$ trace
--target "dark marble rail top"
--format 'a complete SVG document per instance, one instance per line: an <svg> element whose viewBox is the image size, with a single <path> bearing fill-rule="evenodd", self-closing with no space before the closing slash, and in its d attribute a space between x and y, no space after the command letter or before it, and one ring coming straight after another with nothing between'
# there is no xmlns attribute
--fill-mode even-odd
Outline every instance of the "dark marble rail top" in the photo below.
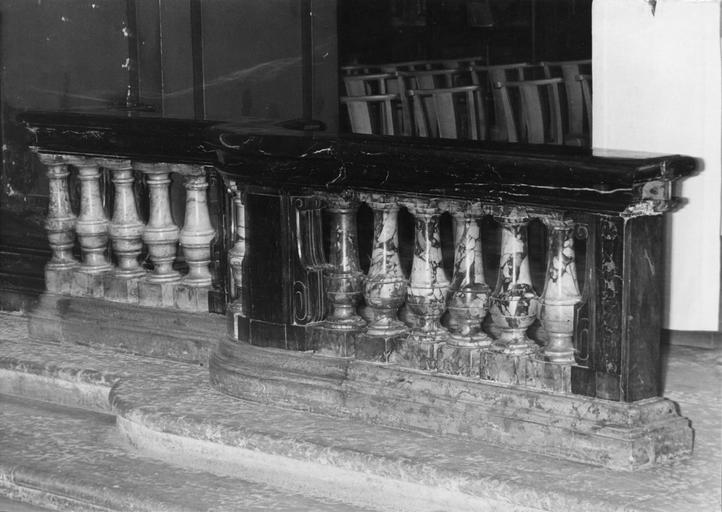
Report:
<svg viewBox="0 0 722 512"><path fill-rule="evenodd" d="M582 148L401 137L367 136L290 130L268 121L250 118L233 123L64 112L24 112L17 119L26 126L29 134L28 144L42 152L120 157L147 162L175 162L214 165L227 177L234 177L246 184L290 190L317 189L336 191L350 189L418 194L422 196L465 198L493 203L516 204L616 214L644 210L637 205L654 202L654 211L664 211L675 205L666 184L695 172L695 159L685 156L593 150Z"/></svg>

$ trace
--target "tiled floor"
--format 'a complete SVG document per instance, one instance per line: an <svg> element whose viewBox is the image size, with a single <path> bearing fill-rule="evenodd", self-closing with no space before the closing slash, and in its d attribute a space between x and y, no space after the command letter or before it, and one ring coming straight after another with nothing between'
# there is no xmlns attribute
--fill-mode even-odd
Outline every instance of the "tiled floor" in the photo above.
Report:
<svg viewBox="0 0 722 512"><path fill-rule="evenodd" d="M708 350L676 346L664 348L665 396L678 403L681 414L691 419L695 432L695 452L692 458L661 467L628 474L460 441L432 439L401 431L390 437L388 431L359 425L347 426L346 450L363 459L379 450L388 457L426 458L430 469L440 467L438 452L447 455L444 466L470 467L464 475L476 475L501 496L508 490L508 503L491 500L488 510L561 510L678 511L720 511L720 483L722 479L722 398L721 387L722 349ZM104 500L110 510L144 506L149 510L360 510L364 507L278 488L248 476L230 475L218 468L178 466L139 454L125 445L119 437L112 416L10 397L0 398L0 470L6 476L10 470L18 481L53 483L52 492L84 496L90 501ZM322 446L325 433L344 426L337 421L282 410L265 412L263 407L216 395L208 385L204 369L170 362L167 370L176 372L178 384L186 389L173 406L194 415L203 404L228 423L249 421L272 437L274 424L284 421L299 428L294 440L313 435ZM44 359L65 360L68 367L82 367L124 375L143 371L156 375L166 362L98 351L86 357L84 347L45 346L27 341L23 317L0 315L0 355L41 363ZM384 439L368 449L375 436Z"/></svg>

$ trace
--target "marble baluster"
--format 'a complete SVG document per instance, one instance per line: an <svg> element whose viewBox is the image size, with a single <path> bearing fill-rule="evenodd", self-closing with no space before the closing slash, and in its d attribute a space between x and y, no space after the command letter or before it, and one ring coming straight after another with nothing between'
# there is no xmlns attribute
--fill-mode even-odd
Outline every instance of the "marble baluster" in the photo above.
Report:
<svg viewBox="0 0 722 512"><path fill-rule="evenodd" d="M179 238L189 271L182 281L189 286L196 287L210 286L212 281L210 270L211 252L210 244L215 236L215 231L211 225L207 199L208 184L205 173L205 169L201 167L194 167L185 179L184 184L186 191L185 221Z"/></svg>
<svg viewBox="0 0 722 512"><path fill-rule="evenodd" d="M544 358L550 361L561 363L574 363L574 356L573 335L575 306L581 299L576 272L573 228L574 224L569 220L547 219L549 246L545 287L541 299L541 309L539 317L548 337L548 341L544 349Z"/></svg>
<svg viewBox="0 0 722 512"><path fill-rule="evenodd" d="M100 183L101 173L98 164L94 159L86 158L72 158L68 161L77 167L81 190L80 203L80 213L76 222L76 232L81 250L82 258L80 270L88 274L96 274L111 270L112 266L108 260L106 254L109 238L109 222L106 216L101 196Z"/></svg>
<svg viewBox="0 0 722 512"><path fill-rule="evenodd" d="M246 285L244 277L244 267L247 249L246 240L246 213L243 193L233 184L233 208L235 229L234 234L234 246L229 250L228 257L229 265L231 268L231 274L233 281L233 300L230 306L230 310L237 314L246 315L246 305L244 299L244 286Z"/></svg>
<svg viewBox="0 0 722 512"><path fill-rule="evenodd" d="M61 156L50 154L38 154L39 159L47 168L49 184L49 202L48 213L45 223L49 243L52 253L51 260L46 264L46 269L52 271L69 270L78 266L78 261L74 259L72 252L75 238L74 228L76 221L76 217L71 210L68 185L68 177L70 173L66 162Z"/></svg>
<svg viewBox="0 0 722 512"><path fill-rule="evenodd" d="M449 301L448 308L451 319L449 325L451 332L448 343L456 346L471 347L487 347L491 345L491 338L482 331L481 324L487 313L490 289L485 280L483 263L481 233L478 221L484 212L479 204L463 204L452 204L451 210L455 227L455 251L454 272L449 290Z"/></svg>
<svg viewBox="0 0 722 512"><path fill-rule="evenodd" d="M330 196L327 211L331 216L329 265L330 265L326 288L332 311L327 317L324 325L329 328L345 330L357 329L364 326L365 322L356 312L356 308L362 293L363 274L359 268L356 216L359 204L355 199L348 199L338 196Z"/></svg>
<svg viewBox="0 0 722 512"><path fill-rule="evenodd" d="M149 283L172 283L180 280L180 274L173 268L179 236L179 229L173 222L171 213L169 187L171 182L169 165L161 164L149 164L139 163L134 166L143 171L146 175L149 194L149 219L142 236L143 242L147 245L149 257L154 266L152 273L146 278Z"/></svg>
<svg viewBox="0 0 722 512"><path fill-rule="evenodd" d="M436 201L426 202L418 201L407 205L409 211L415 218L415 239L413 260L407 295L407 305L416 318L417 324L413 326L409 339L413 341L434 343L445 341L448 337L448 331L440 324L440 319L446 308L446 296L450 284L443 267L439 220L441 212Z"/></svg>
<svg viewBox="0 0 722 512"><path fill-rule="evenodd" d="M522 209L513 208L496 217L501 226L502 236L498 278L496 286L490 298L490 311L494 324L501 331L494 347L505 353L516 355L530 354L536 352L536 344L526 336L526 330L535 320L539 307L538 297L532 286L530 274L527 234L528 217Z"/></svg>
<svg viewBox="0 0 722 512"><path fill-rule="evenodd" d="M398 215L399 207L397 201L393 198L378 197L366 202L374 213L374 236L370 268L364 284L364 296L367 304L373 311L373 321L368 325L367 334L374 336L388 337L401 334L409 330L397 317L397 311L404 302L407 288L407 281L403 274L399 257L398 226Z"/></svg>
<svg viewBox="0 0 722 512"><path fill-rule="evenodd" d="M112 171L112 180L115 192L113 217L110 223L109 230L112 246L117 262L115 276L124 279L130 279L143 276L146 272L139 264L138 259L142 250L142 235L144 228L139 216L133 187L135 181L133 168L129 160L113 160L107 159L101 161L102 166Z"/></svg>

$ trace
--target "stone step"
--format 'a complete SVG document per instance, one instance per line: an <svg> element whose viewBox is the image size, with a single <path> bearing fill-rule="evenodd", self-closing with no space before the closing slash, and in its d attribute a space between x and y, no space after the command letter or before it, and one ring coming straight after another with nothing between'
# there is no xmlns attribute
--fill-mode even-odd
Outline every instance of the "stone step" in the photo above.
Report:
<svg viewBox="0 0 722 512"><path fill-rule="evenodd" d="M279 498L298 495L322 504L335 503L343 510L353 506L382 510L512 510L516 511L617 510L713 510L720 497L708 491L718 485L720 448L717 435L698 436L697 444L703 448L691 459L631 475L491 446L459 436L440 437L252 403L224 396L209 386L207 367L122 354L104 349L72 345L39 343L24 340L0 342L0 392L94 411L94 418L112 418L103 435L117 443L125 457L171 468L272 488ZM119 500L111 485L92 483L93 478L77 467L75 472L61 473L77 489L106 489ZM169 486L182 496L186 491L160 481L140 487L148 492L140 498L154 504L151 487ZM138 478L155 480L154 471L138 467ZM95 453L104 454L98 443L84 452L91 461ZM37 463L52 474L52 460ZM33 437L53 437L49 431ZM24 428L30 433L35 427L29 423ZM2 448L0 462L7 456ZM186 492L199 493L193 486Z"/></svg>

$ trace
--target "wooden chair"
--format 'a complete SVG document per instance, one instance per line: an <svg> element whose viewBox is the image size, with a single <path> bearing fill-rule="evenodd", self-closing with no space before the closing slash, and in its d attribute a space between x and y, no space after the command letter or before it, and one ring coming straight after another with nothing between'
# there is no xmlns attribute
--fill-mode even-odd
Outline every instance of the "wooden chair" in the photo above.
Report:
<svg viewBox="0 0 722 512"><path fill-rule="evenodd" d="M580 75L591 76L591 60L578 60L574 61L550 62L542 62L546 78L561 78L564 83L566 102L566 121L565 125L566 133L566 142L574 145L588 143L591 130L589 119L591 114L590 105L586 105L587 100L584 95L583 86L584 80L579 80ZM591 94L587 98L591 103ZM591 89L587 92L591 93Z"/></svg>
<svg viewBox="0 0 722 512"><path fill-rule="evenodd" d="M508 82L498 87L499 95L501 99L507 120L512 119L514 123L507 121L506 130L509 136L508 142L523 142L531 144L564 144L564 138L561 105L559 90L562 79L558 78L531 80Z"/></svg>
<svg viewBox="0 0 722 512"><path fill-rule="evenodd" d="M398 87L395 85L398 79L396 73L382 72L378 73L365 74L361 73L343 76L343 80L347 96L359 96L385 94L398 92Z"/></svg>
<svg viewBox="0 0 722 512"><path fill-rule="evenodd" d="M396 134L411 135L413 129L411 125L411 115L407 96L399 84L399 77L397 73L385 73L351 75L343 77L347 97L364 97L368 98L376 96L392 95L391 103L394 120L393 124L396 128ZM357 106L352 108L362 108Z"/></svg>
<svg viewBox="0 0 722 512"><path fill-rule="evenodd" d="M587 129L586 133L588 134L587 141L587 145L591 146L592 121L593 117L592 88L592 76L587 74L579 74L576 78L581 85L582 91L582 96L585 108L585 118L587 122Z"/></svg>
<svg viewBox="0 0 722 512"><path fill-rule="evenodd" d="M399 81L399 94L403 96L408 96L408 91L417 90L451 89L463 85L470 85L470 80L466 72L467 77L463 76L464 70L452 69L431 69L433 70L398 71ZM435 137L439 136L437 129L439 124L436 119L436 112L438 107L433 95L421 95L418 100L424 102L424 114L427 122L426 125L429 132L428 136ZM413 132L419 134L418 126L415 126ZM413 115L412 119L416 122L417 116Z"/></svg>
<svg viewBox="0 0 722 512"><path fill-rule="evenodd" d="M488 85L491 96L485 99L487 111L493 112L493 117L490 121L491 127L489 136L491 140L500 141L517 142L517 133L515 121L508 92L504 88L504 84L510 81L522 81L526 79L527 74L538 66L523 62L503 65L485 66L475 65L469 66L471 82L476 85Z"/></svg>
<svg viewBox="0 0 722 512"><path fill-rule="evenodd" d="M412 101L416 131L416 135L423 137L435 137L455 139L461 138L477 140L486 139L485 119L480 86L470 85L465 86L446 88L422 89L413 89L408 92Z"/></svg>
<svg viewBox="0 0 722 512"><path fill-rule="evenodd" d="M395 113L396 109L394 103L399 101L399 94L376 94L378 95L346 96L340 98L341 103L346 105L352 133L364 134L393 135L400 133L403 128L399 126L399 120Z"/></svg>

